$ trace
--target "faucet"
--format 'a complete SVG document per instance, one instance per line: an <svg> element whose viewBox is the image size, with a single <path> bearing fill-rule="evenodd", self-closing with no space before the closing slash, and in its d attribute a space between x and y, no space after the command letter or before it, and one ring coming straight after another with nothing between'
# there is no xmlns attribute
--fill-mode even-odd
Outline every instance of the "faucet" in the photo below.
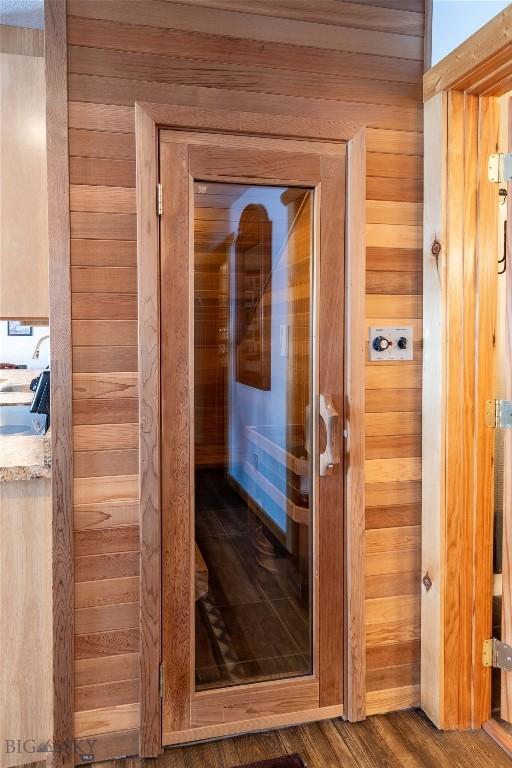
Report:
<svg viewBox="0 0 512 768"><path fill-rule="evenodd" d="M32 359L36 360L39 359L41 345L45 340L50 338L49 334L43 336L39 339L37 343L33 354Z"/></svg>

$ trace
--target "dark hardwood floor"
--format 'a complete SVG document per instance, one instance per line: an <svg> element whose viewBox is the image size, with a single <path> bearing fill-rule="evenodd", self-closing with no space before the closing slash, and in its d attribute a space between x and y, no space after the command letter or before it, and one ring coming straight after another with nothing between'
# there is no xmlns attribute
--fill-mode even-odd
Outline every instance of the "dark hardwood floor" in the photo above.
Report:
<svg viewBox="0 0 512 768"><path fill-rule="evenodd" d="M311 641L309 595L307 577L308 567L301 568L298 554L288 551L229 482L225 470L220 468L202 468L196 472L195 534L197 546L206 566L208 575L208 592L196 600L195 644L196 656L196 687L201 690L311 674Z"/></svg>
<svg viewBox="0 0 512 768"><path fill-rule="evenodd" d="M279 756L288 753L298 752L310 768L511 768L512 762L498 746L482 731L438 731L420 711L415 710L382 716L374 716L361 723L347 723L339 719L273 731L230 738L188 746L168 749L154 763L154 768L231 768L240 764ZM112 768L139 768L140 760L117 760Z"/></svg>

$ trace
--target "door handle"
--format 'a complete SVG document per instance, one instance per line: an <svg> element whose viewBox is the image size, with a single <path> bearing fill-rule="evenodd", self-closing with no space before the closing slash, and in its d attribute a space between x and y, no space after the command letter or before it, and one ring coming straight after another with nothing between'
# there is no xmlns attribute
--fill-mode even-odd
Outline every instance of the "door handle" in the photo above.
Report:
<svg viewBox="0 0 512 768"><path fill-rule="evenodd" d="M340 443L339 424L340 416L334 405L332 395L320 394L320 416L325 425L326 431L326 446L324 451L320 454L319 463L320 476L324 476L331 475L335 466L340 463Z"/></svg>

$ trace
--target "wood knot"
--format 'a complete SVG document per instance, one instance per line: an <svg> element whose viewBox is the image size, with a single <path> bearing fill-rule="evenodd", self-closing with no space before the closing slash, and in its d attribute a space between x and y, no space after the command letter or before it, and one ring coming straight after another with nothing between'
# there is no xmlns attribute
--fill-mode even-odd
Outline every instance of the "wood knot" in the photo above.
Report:
<svg viewBox="0 0 512 768"><path fill-rule="evenodd" d="M437 239L432 243L431 250L432 254L436 257L438 257L441 251L441 244Z"/></svg>
<svg viewBox="0 0 512 768"><path fill-rule="evenodd" d="M424 585L427 592L429 591L432 586L433 582L427 571L424 576L422 580L423 584Z"/></svg>

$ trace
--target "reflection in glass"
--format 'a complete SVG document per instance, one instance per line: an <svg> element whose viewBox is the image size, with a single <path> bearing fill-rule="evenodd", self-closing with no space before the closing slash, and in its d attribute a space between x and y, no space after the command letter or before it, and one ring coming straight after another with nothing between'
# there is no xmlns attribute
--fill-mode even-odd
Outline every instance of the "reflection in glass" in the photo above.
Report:
<svg viewBox="0 0 512 768"><path fill-rule="evenodd" d="M308 417L311 399L312 189L203 182L194 183L194 455L195 477L195 638L196 688L200 690L312 673L311 522L311 458L308 446Z"/></svg>

